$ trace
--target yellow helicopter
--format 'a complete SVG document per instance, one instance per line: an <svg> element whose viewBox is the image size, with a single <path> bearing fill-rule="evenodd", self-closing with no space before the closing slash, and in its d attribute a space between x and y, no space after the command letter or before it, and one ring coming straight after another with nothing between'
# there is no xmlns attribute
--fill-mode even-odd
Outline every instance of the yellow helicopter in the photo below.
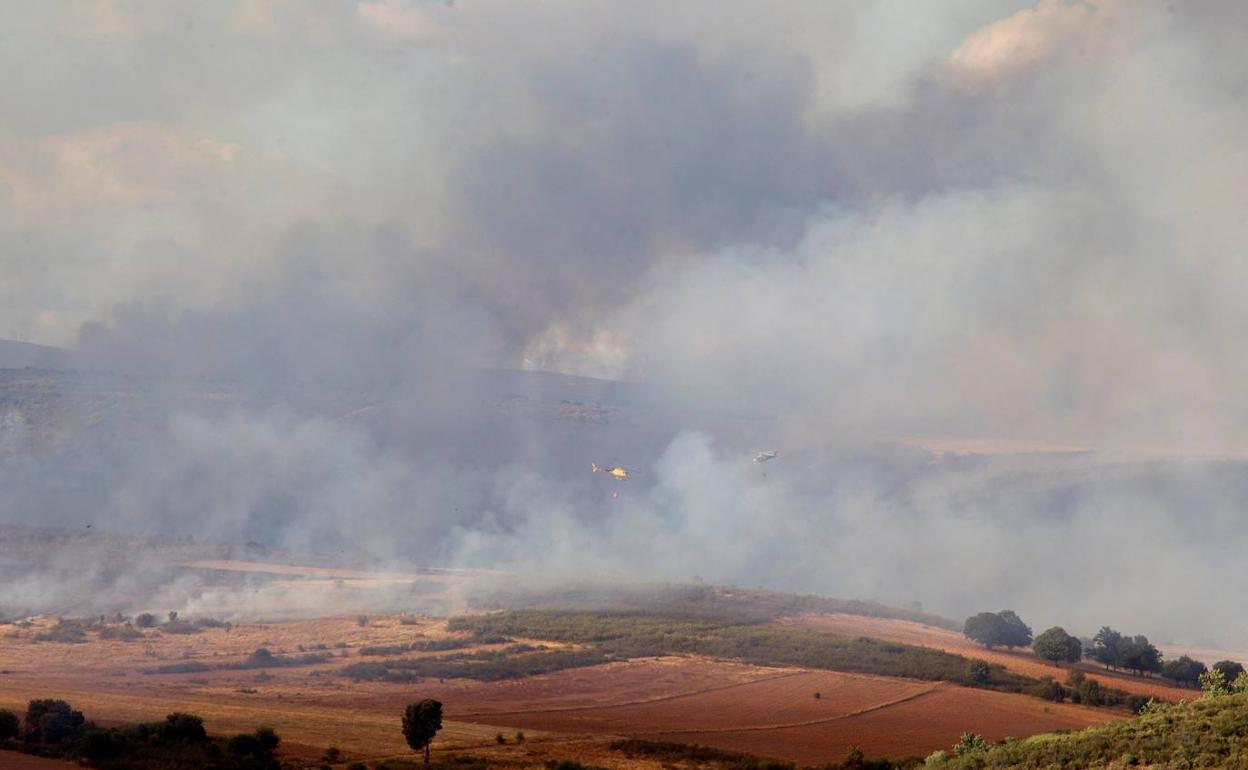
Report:
<svg viewBox="0 0 1248 770"><path fill-rule="evenodd" d="M628 480L631 476L631 472L627 469L623 467L604 467L600 466L595 463L591 463L592 473L605 473L619 480Z"/></svg>

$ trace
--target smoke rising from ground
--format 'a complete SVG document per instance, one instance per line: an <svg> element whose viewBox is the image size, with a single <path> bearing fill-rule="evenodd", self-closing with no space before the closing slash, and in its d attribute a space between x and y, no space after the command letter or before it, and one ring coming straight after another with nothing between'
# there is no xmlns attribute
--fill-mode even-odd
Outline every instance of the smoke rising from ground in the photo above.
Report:
<svg viewBox="0 0 1248 770"><path fill-rule="evenodd" d="M1246 223L1239 206L1248 190L1247 14L1238 3L984 2L785 5L433 2L242 2L194 6L132 2L15 4L0 58L14 76L0 86L0 334L78 348L81 366L146 381L140 414L73 401L66 420L91 427L106 413L127 441L99 429L72 447L34 452L24 417L2 422L3 520L161 532L406 562L717 580L902 602L956 614L1011 605L1032 621L1086 632L1105 621L1154 632L1230 638L1244 609L1217 589L1237 575L1248 415L1242 403ZM538 392L499 382L495 368L541 369L643 382L603 424L568 422L510 397ZM639 470L618 501L585 469L593 458ZM942 457L912 447L972 437L982 457ZM1004 454L1022 445L1088 449L1084 454ZM764 469L749 458L764 447L781 451Z"/></svg>

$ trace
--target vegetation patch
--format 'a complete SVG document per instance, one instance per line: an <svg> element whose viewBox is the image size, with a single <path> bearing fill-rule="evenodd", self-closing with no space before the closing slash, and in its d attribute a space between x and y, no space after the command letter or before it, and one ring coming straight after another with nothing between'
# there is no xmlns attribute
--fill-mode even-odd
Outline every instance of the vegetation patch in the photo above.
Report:
<svg viewBox="0 0 1248 770"><path fill-rule="evenodd" d="M642 613L683 617L702 617L744 623L762 623L786 616L808 613L839 613L880 618L907 620L956 631L962 631L962 623L922 611L921 607L899 608L872 601L850 600L736 587L711 586L702 584L643 584L623 587L617 583L588 583L566 586L557 590L543 589L532 590L510 586L498 586L491 592L474 597L474 603L483 607L497 609L524 607L548 611L597 612L624 609Z"/></svg>
<svg viewBox="0 0 1248 770"><path fill-rule="evenodd" d="M495 634L589 645L605 660L685 654L737 660L758 665L789 666L943 681L1010 692L1026 692L1040 681L1009 671L999 664L990 664L943 651L862 637L839 636L810 629L737 624L730 621L627 612L571 613L525 610L450 619L448 629L479 634Z"/></svg>
<svg viewBox="0 0 1248 770"><path fill-rule="evenodd" d="M410 683L429 678L467 678L482 681L498 681L532 676L564 669L597 665L612 659L599 650L552 650L526 645L514 645L503 650L469 653L431 658L403 659L356 663L340 670L341 674L357 681L383 681L401 683Z"/></svg>
<svg viewBox="0 0 1248 770"><path fill-rule="evenodd" d="M196 661L188 661L139 669L142 674L168 674L199 673L217 670L246 670L305 666L328 662L333 657L328 653L311 653L293 656L275 655L265 648L259 648L243 661L212 666Z"/></svg>
<svg viewBox="0 0 1248 770"><path fill-rule="evenodd" d="M1001 743L929 758L928 765L952 770L990 768L1074 768L1133 765L1194 768L1248 768L1248 693L1216 696L1179 704L1151 704L1139 717L1069 734L1046 734L1020 740L1008 740Z"/></svg>
<svg viewBox="0 0 1248 770"><path fill-rule="evenodd" d="M465 648L471 645L470 641L459 639L439 639L437 640L423 640L404 644L363 646L359 650L360 656L391 656L400 655L410 652L424 652L447 651Z"/></svg>
<svg viewBox="0 0 1248 770"><path fill-rule="evenodd" d="M738 752L729 751L703 746L664 741L651 741L635 739L626 739L613 741L609 748L623 753L630 758L641 757L663 761L665 767L674 762L680 762L697 765L710 765L731 770L794 770L795 764ZM842 762L825 764L808 770L900 770L919 766L923 762L918 757L911 757L898 760L878 759L867 759L860 749L851 748Z"/></svg>
<svg viewBox="0 0 1248 770"><path fill-rule="evenodd" d="M192 714L173 712L163 721L101 729L65 701L52 699L31 700L24 715L0 709L0 743L6 748L44 757L67 760L102 770L281 770L276 753L281 738L270 729L264 728L230 737L215 737L207 735L201 718Z"/></svg>

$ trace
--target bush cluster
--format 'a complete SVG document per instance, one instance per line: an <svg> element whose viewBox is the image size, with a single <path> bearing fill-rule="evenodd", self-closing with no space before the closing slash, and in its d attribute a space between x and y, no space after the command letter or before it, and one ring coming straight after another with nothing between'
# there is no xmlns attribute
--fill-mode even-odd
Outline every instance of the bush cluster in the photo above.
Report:
<svg viewBox="0 0 1248 770"><path fill-rule="evenodd" d="M1022 769L1148 766L1198 768L1248 768L1248 693L1228 695L1169 705L1153 705L1143 709L1139 717L1073 733L1039 735L1019 740L1007 740L978 752L954 756L942 752L929 758L927 766L952 770L981 770L993 768L1018 768Z"/></svg>
<svg viewBox="0 0 1248 770"><path fill-rule="evenodd" d="M245 670L305 666L331 661L332 655L326 652L310 653L299 655L275 655L265 648L259 648L246 659L238 662L221 664L213 666L196 661L187 661L139 669L142 674L167 674L200 673L215 670Z"/></svg>
<svg viewBox="0 0 1248 770"><path fill-rule="evenodd" d="M404 659L357 663L340 669L341 674L357 681L384 681L400 683L412 683L428 678L466 678L484 681L498 681L537 675L565 669L597 665L611 659L598 650L547 650L527 645L515 645L504 650L469 653L431 658Z"/></svg>
<svg viewBox="0 0 1248 770"><path fill-rule="evenodd" d="M37 699L29 702L24 716L0 709L0 739L9 748L41 756L75 761L100 770L182 770L189 768L208 770L281 770L276 752L281 740L271 729L265 728L227 738L212 738L205 732L202 718L192 714L172 712L162 721L101 729L65 701L56 699Z"/></svg>

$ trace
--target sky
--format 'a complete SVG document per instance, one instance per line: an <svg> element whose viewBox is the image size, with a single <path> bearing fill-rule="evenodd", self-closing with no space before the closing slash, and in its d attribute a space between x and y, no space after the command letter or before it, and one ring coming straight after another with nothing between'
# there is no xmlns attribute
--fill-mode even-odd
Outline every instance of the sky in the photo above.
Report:
<svg viewBox="0 0 1248 770"><path fill-rule="evenodd" d="M1248 326L1248 221L1240 207L1248 192L1248 9L1241 2L983 1L824 3L348 0L179 2L40 2L1 2L0 165L0 336L77 349L95 368L281 383L330 380L429 396L426 409L457 404L439 373L473 367L535 369L646 383L683 407L768 418L772 437L802 448L837 446L822 475L837 477L836 492L791 479L780 490L726 481L715 431L678 430L655 451L653 492L634 510L585 526L572 493L521 462L485 472L467 459L431 482L374 439L304 415L170 415L165 439L195 449L169 455L169 467L215 468L241 436L264 458L311 455L336 483L297 495L313 510L367 498L384 521L421 517L395 500L435 486L441 508L468 486L501 489L469 518L428 520L449 560L530 564L555 524L563 552L625 563L639 533L668 533L673 551L653 558L661 570L710 537L706 566L735 565L709 577L901 598L925 577L915 566L958 554L980 558L981 572L964 578L942 570L939 585L987 601L1022 599L1053 616L1051 594L1001 581L1013 569L1031 569L1035 542L1068 554L1072 566L1101 557L1070 545L1144 527L1157 557L1191 566L1215 531L1232 544L1242 492L1216 462L1248 457L1248 409L1240 394L1248 363L1238 352ZM996 501L969 524L942 504L950 486L996 484L964 469L907 488L916 521L880 514L907 459L863 475L858 447L883 439L990 454L1026 447L1081 448L1114 463L1154 463L1125 481L1078 489L1075 503ZM885 573L809 533L818 528L888 545ZM121 521L150 521L156 483L145 479L108 501ZM234 490L228 508L251 516L271 494L260 481ZM1230 563L1215 560L1181 583L1186 592L1212 592ZM1056 596L1088 585L1083 572L1051 590ZM1024 541L1013 517L1044 522ZM790 561L808 580L765 566ZM1104 568L1138 577L1132 559ZM186 473L156 474L176 489Z"/></svg>

